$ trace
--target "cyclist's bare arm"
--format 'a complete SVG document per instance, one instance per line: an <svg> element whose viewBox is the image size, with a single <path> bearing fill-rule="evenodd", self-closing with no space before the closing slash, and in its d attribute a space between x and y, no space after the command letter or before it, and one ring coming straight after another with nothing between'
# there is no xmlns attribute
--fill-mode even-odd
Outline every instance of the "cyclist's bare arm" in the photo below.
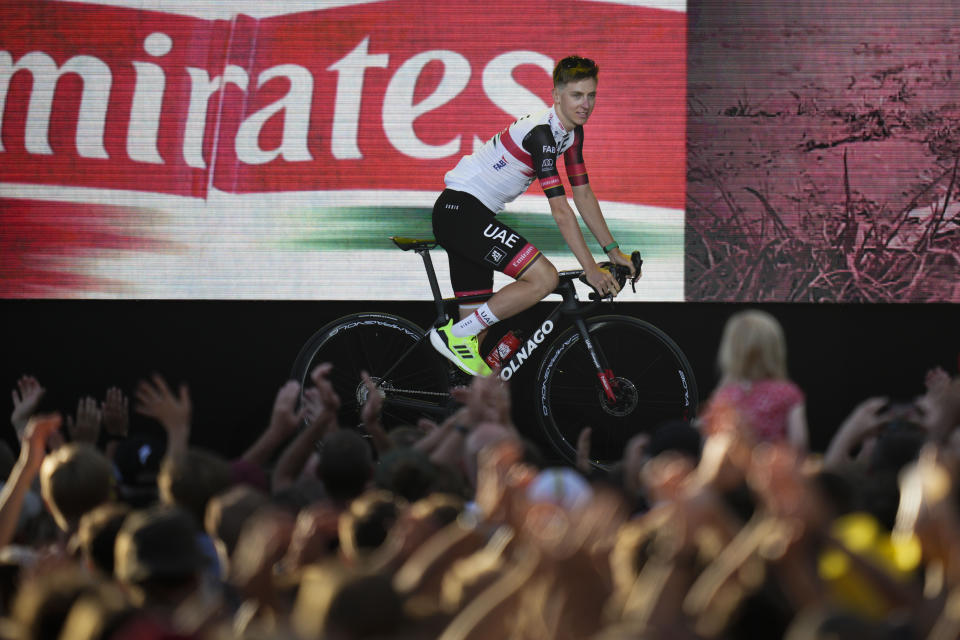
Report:
<svg viewBox="0 0 960 640"><path fill-rule="evenodd" d="M566 243L574 254L584 271L585 276L590 285L602 293L611 293L615 294L619 292L619 285L612 274L599 268L589 250L572 209L568 203L565 196L555 196L548 199L553 217Z"/></svg>
<svg viewBox="0 0 960 640"><path fill-rule="evenodd" d="M572 187L574 202L581 216L601 247L609 245L614 240L603 215L597 199L589 183ZM631 275L636 275L630 257L617 247L607 253L610 261L630 268Z"/></svg>

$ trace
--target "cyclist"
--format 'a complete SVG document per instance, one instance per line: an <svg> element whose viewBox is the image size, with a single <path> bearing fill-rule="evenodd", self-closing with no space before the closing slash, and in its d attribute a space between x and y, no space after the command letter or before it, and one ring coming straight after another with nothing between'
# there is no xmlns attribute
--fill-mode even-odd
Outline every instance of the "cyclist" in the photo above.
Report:
<svg viewBox="0 0 960 640"><path fill-rule="evenodd" d="M521 235L495 218L496 214L528 188L535 178L539 180L559 230L583 269L588 283L604 295L619 293L619 284L609 271L601 269L593 259L568 201L558 172L557 161L562 154L577 210L611 262L629 267L635 273L629 255L619 251L588 181L582 155L583 129L595 105L598 67L594 61L574 55L562 59L553 70L553 106L543 111L525 115L494 136L472 154L463 157L444 177L446 187L435 203L432 220L435 237L448 253L451 280L456 297L492 294L482 305L460 305L460 320L430 331L432 346L469 375L488 375L492 372L479 353L479 337L491 325L527 309L554 291L559 282L555 266ZM493 294L494 269L516 279Z"/></svg>

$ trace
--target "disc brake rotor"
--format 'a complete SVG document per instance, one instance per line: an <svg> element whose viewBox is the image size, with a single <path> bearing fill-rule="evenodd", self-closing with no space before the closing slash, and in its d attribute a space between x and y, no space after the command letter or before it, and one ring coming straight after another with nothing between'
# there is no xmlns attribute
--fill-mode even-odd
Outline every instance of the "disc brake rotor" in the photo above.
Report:
<svg viewBox="0 0 960 640"><path fill-rule="evenodd" d="M613 380L616 402L611 402L602 388L599 392L600 404L602 408L607 414L618 417L623 417L631 414L636 408L638 404L639 396L638 392L634 384L630 381L624 378L617 377Z"/></svg>

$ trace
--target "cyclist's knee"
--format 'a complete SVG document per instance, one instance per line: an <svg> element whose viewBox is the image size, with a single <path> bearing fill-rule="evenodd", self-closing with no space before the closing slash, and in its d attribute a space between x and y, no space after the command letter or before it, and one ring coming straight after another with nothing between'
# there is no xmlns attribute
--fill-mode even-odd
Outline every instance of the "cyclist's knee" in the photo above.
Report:
<svg viewBox="0 0 960 640"><path fill-rule="evenodd" d="M526 272L521 279L526 282L535 287L541 298L545 297L556 289L559 283L559 278L557 270L551 262L542 256Z"/></svg>

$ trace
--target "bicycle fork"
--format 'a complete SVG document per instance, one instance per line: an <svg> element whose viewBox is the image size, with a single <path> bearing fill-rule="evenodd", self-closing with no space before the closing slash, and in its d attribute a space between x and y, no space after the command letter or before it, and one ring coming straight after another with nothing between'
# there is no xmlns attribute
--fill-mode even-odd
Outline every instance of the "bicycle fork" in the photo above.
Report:
<svg viewBox="0 0 960 640"><path fill-rule="evenodd" d="M584 320L582 316L576 316L574 319L575 325L596 371L599 382L607 399L613 404L617 403L616 389L618 385L612 370L609 366L603 353L598 351L594 345L591 339Z"/></svg>

